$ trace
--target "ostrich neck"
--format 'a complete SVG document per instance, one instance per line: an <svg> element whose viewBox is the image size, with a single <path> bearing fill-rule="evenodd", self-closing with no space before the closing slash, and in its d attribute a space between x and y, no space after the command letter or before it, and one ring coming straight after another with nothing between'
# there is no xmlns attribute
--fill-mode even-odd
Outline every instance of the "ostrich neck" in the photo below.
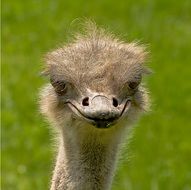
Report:
<svg viewBox="0 0 191 190"><path fill-rule="evenodd" d="M51 190L101 190L105 190L110 189L111 183L113 177L113 173L115 169L115 165L118 152L118 148L120 143L120 137L119 130L111 129L96 129L91 126L81 126L77 129L75 125L74 127L66 127L61 135L57 160L52 181Z"/></svg>

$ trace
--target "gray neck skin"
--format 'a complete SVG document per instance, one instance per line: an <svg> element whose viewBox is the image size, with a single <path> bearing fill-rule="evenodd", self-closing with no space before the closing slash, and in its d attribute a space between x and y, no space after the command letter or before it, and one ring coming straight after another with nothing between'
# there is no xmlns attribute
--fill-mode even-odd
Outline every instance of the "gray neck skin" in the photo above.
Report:
<svg viewBox="0 0 191 190"><path fill-rule="evenodd" d="M92 126L83 126L83 130L76 127L68 127L64 129L61 136L59 146L59 150L57 158L56 166L54 172L52 180L51 190L105 190L110 189L111 184L115 168L116 162L121 136L120 129L116 130L115 126L111 129L96 129Z"/></svg>

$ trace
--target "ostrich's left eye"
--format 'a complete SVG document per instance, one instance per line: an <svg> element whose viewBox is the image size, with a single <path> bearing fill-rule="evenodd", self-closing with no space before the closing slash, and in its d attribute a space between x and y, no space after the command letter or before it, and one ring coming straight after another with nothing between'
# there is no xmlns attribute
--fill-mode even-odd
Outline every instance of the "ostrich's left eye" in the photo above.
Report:
<svg viewBox="0 0 191 190"><path fill-rule="evenodd" d="M60 96L63 96L66 92L67 88L66 87L66 82L64 81L60 81L50 80L51 83L54 88L56 93Z"/></svg>
<svg viewBox="0 0 191 190"><path fill-rule="evenodd" d="M133 90L137 88L140 82L132 82L134 81L128 83L129 88Z"/></svg>

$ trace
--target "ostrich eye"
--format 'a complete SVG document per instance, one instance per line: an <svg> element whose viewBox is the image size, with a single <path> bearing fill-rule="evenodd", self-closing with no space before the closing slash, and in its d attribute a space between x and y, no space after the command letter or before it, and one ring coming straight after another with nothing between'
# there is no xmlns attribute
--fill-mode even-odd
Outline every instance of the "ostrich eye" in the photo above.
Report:
<svg viewBox="0 0 191 190"><path fill-rule="evenodd" d="M137 88L139 84L139 82L129 82L128 85L130 89L134 89L133 90Z"/></svg>
<svg viewBox="0 0 191 190"><path fill-rule="evenodd" d="M67 88L66 90L66 83L63 81L56 81L51 79L50 81L55 90L55 91L59 96L63 96L66 92Z"/></svg>

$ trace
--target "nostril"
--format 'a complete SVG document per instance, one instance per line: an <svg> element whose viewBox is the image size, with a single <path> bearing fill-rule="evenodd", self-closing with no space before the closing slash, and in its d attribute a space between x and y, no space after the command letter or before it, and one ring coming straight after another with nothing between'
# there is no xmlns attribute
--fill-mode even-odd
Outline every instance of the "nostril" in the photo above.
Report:
<svg viewBox="0 0 191 190"><path fill-rule="evenodd" d="M116 107L118 106L118 100L115 98L113 98L113 106Z"/></svg>
<svg viewBox="0 0 191 190"><path fill-rule="evenodd" d="M82 102L82 105L85 106L89 106L89 98L87 97L85 97Z"/></svg>

